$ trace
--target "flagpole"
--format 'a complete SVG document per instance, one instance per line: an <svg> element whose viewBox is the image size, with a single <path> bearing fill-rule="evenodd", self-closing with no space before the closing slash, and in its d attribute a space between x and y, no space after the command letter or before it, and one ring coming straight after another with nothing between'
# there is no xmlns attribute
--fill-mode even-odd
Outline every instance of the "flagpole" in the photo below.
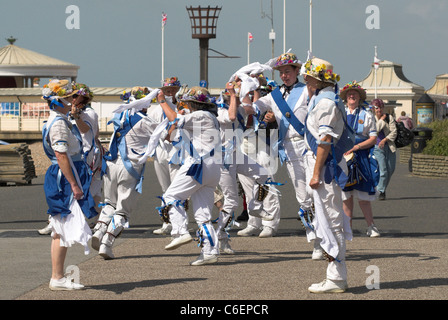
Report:
<svg viewBox="0 0 448 320"><path fill-rule="evenodd" d="M286 51L286 0L284 0L283 3L283 53L287 52Z"/></svg>
<svg viewBox="0 0 448 320"><path fill-rule="evenodd" d="M310 46L309 44L310 48L310 52L312 52L312 0L310 0Z"/></svg>
<svg viewBox="0 0 448 320"><path fill-rule="evenodd" d="M162 34L162 46L161 44L162 50L162 54L161 69L162 67L161 74L162 78L161 81L161 85L163 85L165 77L164 74L164 30L167 18L165 13L163 11L162 14L162 22L161 20L162 28L161 26Z"/></svg>
<svg viewBox="0 0 448 320"><path fill-rule="evenodd" d="M375 59L374 64L375 74L374 72L375 80L375 99L377 99L377 46L375 46Z"/></svg>
<svg viewBox="0 0 448 320"><path fill-rule="evenodd" d="M251 63L250 62L250 36L248 32L247 43L247 49L248 53L247 54L247 64Z"/></svg>

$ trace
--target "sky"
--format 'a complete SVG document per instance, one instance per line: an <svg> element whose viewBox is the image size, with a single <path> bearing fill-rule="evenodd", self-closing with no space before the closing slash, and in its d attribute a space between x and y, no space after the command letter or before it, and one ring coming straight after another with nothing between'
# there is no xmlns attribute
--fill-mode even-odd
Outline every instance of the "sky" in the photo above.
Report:
<svg viewBox="0 0 448 320"><path fill-rule="evenodd" d="M248 32L252 33L254 39L250 44L250 62L266 63L272 56L272 42L269 38L272 24L276 36L274 42L274 56L283 54L283 47L296 54L301 61L305 61L310 44L310 0L286 0L286 22L285 45L283 41L283 0L273 0L273 15L271 11L271 0L38 0L3 0L0 6L0 48L9 44L5 39L12 36L18 39L15 45L80 66L77 80L92 87L131 87L136 85L158 87L162 78L162 31L161 26L162 12L167 13L167 21L164 31L164 77L177 76L181 83L191 86L199 85L200 80L199 63L199 40L192 39L190 22L186 7L209 6L222 8L218 20L216 38L209 41L209 48L235 58L209 58L208 88L224 87L233 73L248 63ZM312 19L312 47L314 56L327 60L334 65L334 71L341 76L340 87L353 80L361 81L369 75L377 45L378 59L391 61L402 65L405 76L411 81L428 89L433 85L437 75L448 73L447 56L448 0L313 0ZM79 28L67 28L67 22L75 23L73 11L65 12L70 5L75 5L79 10ZM375 6L375 11L367 10L369 6ZM277 73L273 79L281 83ZM209 56L217 56L216 52L210 52Z"/></svg>

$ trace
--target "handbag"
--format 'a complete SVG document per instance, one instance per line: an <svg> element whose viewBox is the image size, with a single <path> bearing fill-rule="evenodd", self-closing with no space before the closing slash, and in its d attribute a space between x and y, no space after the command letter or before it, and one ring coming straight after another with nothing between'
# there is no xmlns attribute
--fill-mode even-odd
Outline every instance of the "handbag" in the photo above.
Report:
<svg viewBox="0 0 448 320"><path fill-rule="evenodd" d="M401 148L411 144L414 139L414 133L410 130L406 128L402 122L396 122L394 119L397 129L397 136L395 140L395 145L397 148Z"/></svg>

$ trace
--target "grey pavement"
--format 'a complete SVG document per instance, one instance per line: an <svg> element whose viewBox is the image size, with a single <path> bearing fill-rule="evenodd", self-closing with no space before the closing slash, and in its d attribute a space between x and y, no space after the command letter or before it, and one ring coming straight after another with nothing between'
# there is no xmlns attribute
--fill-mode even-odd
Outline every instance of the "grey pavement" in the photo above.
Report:
<svg viewBox="0 0 448 320"><path fill-rule="evenodd" d="M342 294L318 295L309 293L307 289L310 284L324 280L327 262L310 260L312 246L306 239L297 217L298 208L290 181L281 188L281 222L277 236L270 238L238 237L235 232L245 227L245 223L231 231L232 246L237 252L233 255L222 254L215 265L193 267L188 264L200 253L195 242L173 251L165 251L164 247L169 241L168 236L156 236L151 232L162 224L155 209L160 191L152 164L149 164L145 175L144 190L131 221L131 225L117 241L114 251L117 259L105 261L92 250L89 255L84 255L82 246L69 247L66 265L78 265L81 283L86 286L86 290L74 292L52 292L47 288L51 270L50 257L50 237L38 235L37 230L45 225L45 203L43 195L43 177L34 180L32 185L0 187L0 199L2 206L0 217L0 299L5 300L186 300L190 301L251 300L271 301L334 300L448 300L448 253L446 248L448 239L447 200L448 180L414 177L408 170L408 166L397 162L397 169L387 192L387 200L373 202L374 218L382 236L378 238L369 238L365 235L366 223L359 208L356 204L353 223L354 239L347 244L348 291ZM282 182L288 179L282 167L275 180ZM197 229L191 217L190 226L192 233Z"/></svg>

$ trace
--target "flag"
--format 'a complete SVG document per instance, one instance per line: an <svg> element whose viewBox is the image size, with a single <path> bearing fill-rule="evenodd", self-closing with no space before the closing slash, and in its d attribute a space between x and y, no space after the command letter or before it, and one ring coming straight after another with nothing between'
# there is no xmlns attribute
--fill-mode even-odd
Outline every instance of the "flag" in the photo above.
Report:
<svg viewBox="0 0 448 320"><path fill-rule="evenodd" d="M166 15L163 11L162 14L162 26L165 26L167 21L167 13Z"/></svg>
<svg viewBox="0 0 448 320"><path fill-rule="evenodd" d="M253 37L252 33L249 32L248 35L248 41L251 42L253 41Z"/></svg>
<svg viewBox="0 0 448 320"><path fill-rule="evenodd" d="M374 61L374 67L376 71L379 67L380 60L378 59L376 55L375 54Z"/></svg>

